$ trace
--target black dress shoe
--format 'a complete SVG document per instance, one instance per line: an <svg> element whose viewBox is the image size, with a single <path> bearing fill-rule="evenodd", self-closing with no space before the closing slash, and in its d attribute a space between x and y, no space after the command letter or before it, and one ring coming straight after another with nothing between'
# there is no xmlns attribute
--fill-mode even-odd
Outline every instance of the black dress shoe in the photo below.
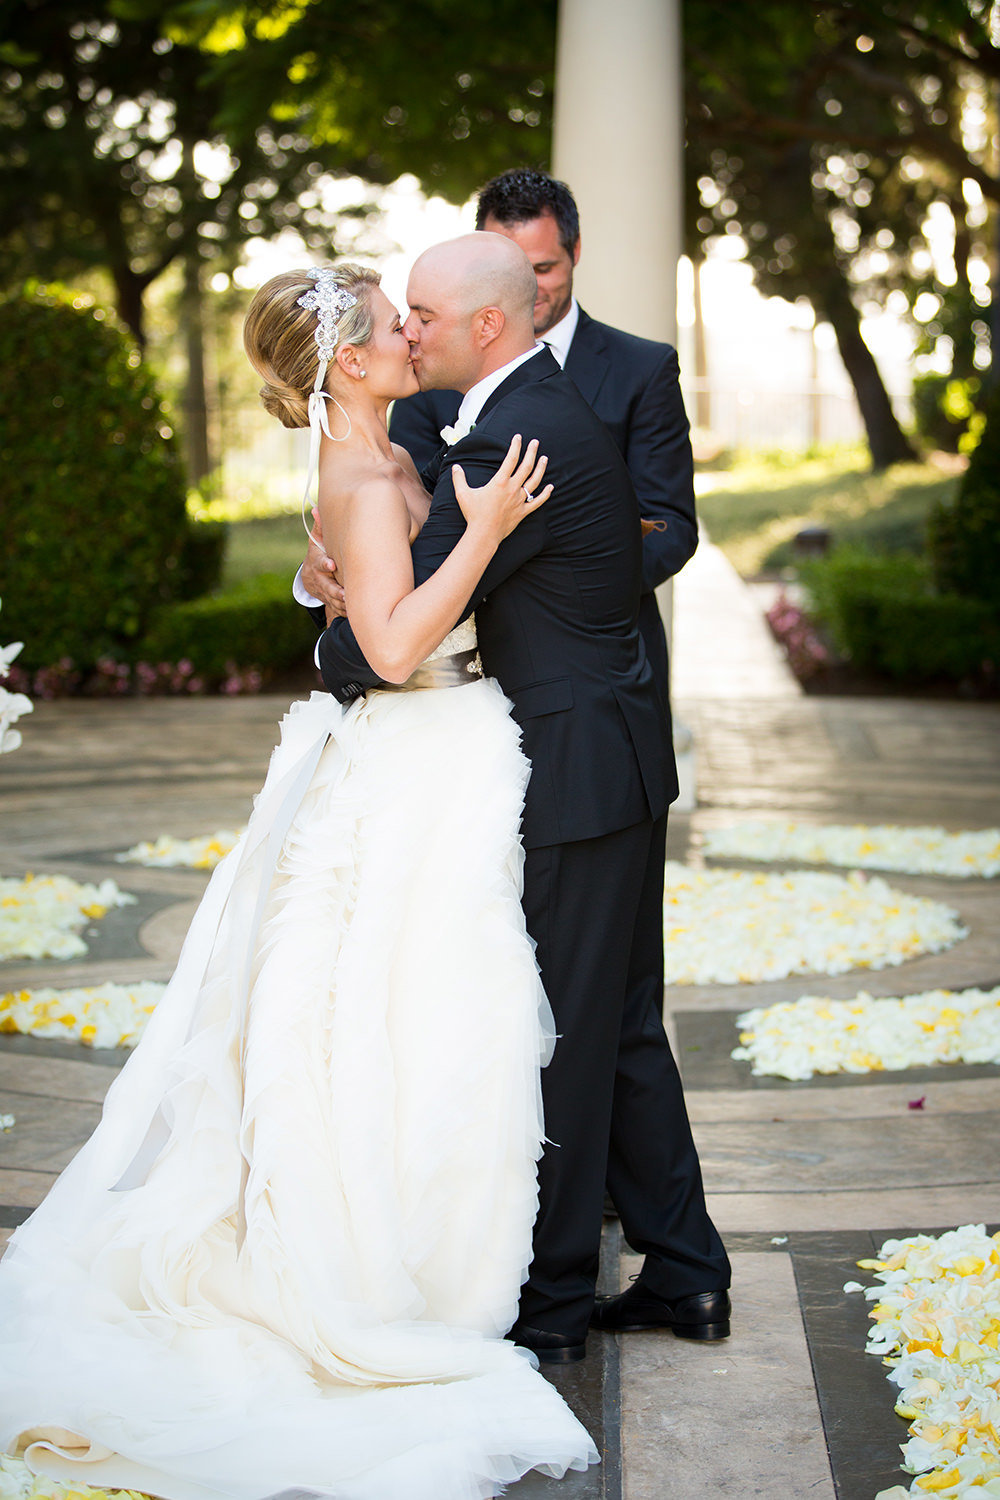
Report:
<svg viewBox="0 0 1000 1500"><path fill-rule="evenodd" d="M531 1350L542 1364L570 1363L582 1360L586 1354L586 1343L573 1337L536 1328L517 1322L506 1337L519 1346Z"/></svg>
<svg viewBox="0 0 1000 1500"><path fill-rule="evenodd" d="M691 1295L671 1302L655 1294L638 1279L625 1291L617 1296L597 1298L590 1327L609 1332L630 1332L670 1328L677 1336L695 1340L712 1341L729 1337L731 1306L728 1291L720 1290Z"/></svg>

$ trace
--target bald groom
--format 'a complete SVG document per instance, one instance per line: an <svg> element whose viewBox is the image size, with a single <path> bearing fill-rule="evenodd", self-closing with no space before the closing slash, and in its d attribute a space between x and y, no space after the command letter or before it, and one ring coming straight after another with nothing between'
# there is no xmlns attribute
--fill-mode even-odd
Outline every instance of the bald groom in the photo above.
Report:
<svg viewBox="0 0 1000 1500"><path fill-rule="evenodd" d="M454 389L462 395L450 442L424 477L434 487L430 514L413 547L415 582L423 582L445 559L465 528L450 473L460 463L470 484L481 485L498 469L514 433L539 439L555 489L549 501L503 542L472 598L483 666L508 695L532 768L521 827L525 852L524 912L560 1037L552 1061L541 1076L548 1144L539 1167L540 1195L533 1259L512 1337L550 1363L583 1358L595 1297L606 1173L629 1242L645 1256L638 1288L654 1302L655 1323L691 1337L722 1338L729 1331L729 1262L705 1207L700 1170L658 1005L630 1003L629 958L645 877L667 805L676 792L665 706L637 630L643 561L638 506L626 466L610 433L534 333L535 277L524 253L506 236L476 232L422 254L409 277L406 331L422 389ZM325 684L343 702L380 685L342 618L321 635L318 656Z"/></svg>

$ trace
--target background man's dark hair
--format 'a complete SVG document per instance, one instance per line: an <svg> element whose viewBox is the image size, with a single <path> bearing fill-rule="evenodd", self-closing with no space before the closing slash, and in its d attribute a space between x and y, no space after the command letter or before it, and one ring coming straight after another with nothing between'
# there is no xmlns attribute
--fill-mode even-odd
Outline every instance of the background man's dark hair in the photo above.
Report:
<svg viewBox="0 0 1000 1500"><path fill-rule="evenodd" d="M556 219L562 246L572 256L579 234L579 214L572 194L566 184L540 171L524 168L515 168L504 172L487 183L480 192L477 205L476 228L482 231L488 218L493 218L505 226L517 225L549 213Z"/></svg>

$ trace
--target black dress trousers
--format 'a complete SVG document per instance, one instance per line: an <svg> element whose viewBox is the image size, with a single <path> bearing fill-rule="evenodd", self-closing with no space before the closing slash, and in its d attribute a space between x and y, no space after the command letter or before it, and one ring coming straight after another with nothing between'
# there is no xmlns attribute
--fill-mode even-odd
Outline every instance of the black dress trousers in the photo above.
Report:
<svg viewBox="0 0 1000 1500"><path fill-rule="evenodd" d="M662 867L666 817L591 839L527 849L523 905L558 1033L553 1059L541 1075L547 1143L540 1166L541 1207L535 1229L533 1263L520 1300L519 1319L529 1325L583 1339L590 1320L597 1276L606 1174L629 1243L646 1254L651 1284L673 1298L729 1285L729 1263L705 1208L700 1172L677 1072L660 1018L661 984L629 982L633 967L655 975L655 958L635 942L637 926L655 943L649 909L660 870L657 924L662 931Z"/></svg>

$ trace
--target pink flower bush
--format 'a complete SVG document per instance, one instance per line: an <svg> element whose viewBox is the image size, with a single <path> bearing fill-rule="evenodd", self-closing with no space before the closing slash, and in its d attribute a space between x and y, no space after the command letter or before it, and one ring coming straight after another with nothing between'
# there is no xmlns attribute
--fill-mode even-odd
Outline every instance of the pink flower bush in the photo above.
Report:
<svg viewBox="0 0 1000 1500"><path fill-rule="evenodd" d="M765 617L774 635L785 651L792 671L800 681L806 681L830 665L833 659L829 650L820 637L813 621L803 608L789 599L783 590L765 613Z"/></svg>
<svg viewBox="0 0 1000 1500"><path fill-rule="evenodd" d="M210 686L204 677L198 674L190 660L128 663L103 655L89 670L79 668L69 657L60 658L55 664L32 671L13 666L8 669L7 681L12 692L32 695L46 701L75 694L97 697L202 695L210 691ZM226 674L216 690L229 695L260 693L263 685L262 672L255 666L240 667L235 661L228 661L225 668Z"/></svg>

